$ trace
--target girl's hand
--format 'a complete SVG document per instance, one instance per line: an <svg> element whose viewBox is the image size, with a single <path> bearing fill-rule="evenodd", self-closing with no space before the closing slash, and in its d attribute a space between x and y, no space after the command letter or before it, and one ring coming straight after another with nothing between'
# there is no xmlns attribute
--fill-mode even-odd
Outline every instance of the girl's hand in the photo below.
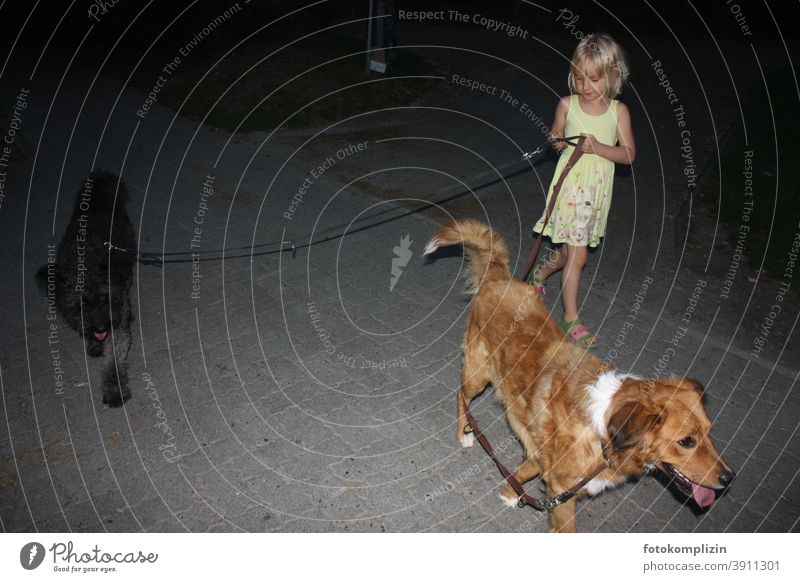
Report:
<svg viewBox="0 0 800 582"><path fill-rule="evenodd" d="M554 140L552 146L555 150L562 150L567 147L566 142L555 139L561 137L560 133L552 132L550 134L550 138Z"/></svg>
<svg viewBox="0 0 800 582"><path fill-rule="evenodd" d="M580 134L585 138L582 143L581 150L583 153L594 154L598 154L600 143L593 134Z"/></svg>

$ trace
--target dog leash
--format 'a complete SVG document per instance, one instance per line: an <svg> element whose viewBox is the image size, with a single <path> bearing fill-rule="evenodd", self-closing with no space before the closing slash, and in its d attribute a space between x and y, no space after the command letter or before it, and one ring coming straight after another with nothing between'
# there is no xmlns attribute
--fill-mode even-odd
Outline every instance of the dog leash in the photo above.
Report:
<svg viewBox="0 0 800 582"><path fill-rule="evenodd" d="M575 136L563 137L553 136L555 137L550 137L539 145L537 148L529 152L523 153L523 159L529 159L538 155L544 151L555 142L563 142L576 148L578 143L574 140L579 140L581 136L577 135Z"/></svg>
<svg viewBox="0 0 800 582"><path fill-rule="evenodd" d="M297 246L290 241L285 241L281 242L282 248L270 251L265 251L254 253L238 254L201 258L199 261L193 258L184 258L187 252L162 253L143 251L134 251L114 245L109 241L103 243L103 248L110 252L111 251L133 256L140 264L156 266L162 268L164 264L175 263L187 263L206 262L216 260L226 259L249 258L255 256L274 254L288 252L292 252L292 258L294 258L296 253L296 249L312 246L313 243ZM206 253L223 253L223 251L217 250L213 250ZM176 255L182 258L164 258ZM326 239L320 242L328 242Z"/></svg>
<svg viewBox="0 0 800 582"><path fill-rule="evenodd" d="M189 251L167 252L137 251L116 246L108 242L103 243L103 249L133 256L140 264L154 266L161 268L166 264L179 263L192 263L247 258L291 252L294 259L297 250L339 240L343 237L367 230L424 211L426 207L421 207L400 214L359 228L349 230L341 235L329 236L319 240L307 243L297 244L290 241L280 241L230 249L230 251L251 251L227 255L225 249L216 249L203 251L199 259ZM581 136L549 138L534 150L523 154L523 159L527 160L541 153L555 141L562 141L577 148ZM435 203L440 205L472 193L471 189L439 200ZM257 248L262 248L280 244L279 249L251 252ZM506 167L519 162L515 161L500 167Z"/></svg>
<svg viewBox="0 0 800 582"><path fill-rule="evenodd" d="M562 141L574 146L574 149L555 185L546 212L542 228L538 235L523 275L522 280L527 280L532 269L541 246L543 238L543 233L549 221L562 185L566 177L581 157L583 154L581 148L586 136L575 136L567 138L554 138L554 141ZM544 146L540 146L530 154L534 155L540 151ZM577 137L577 142L573 144L572 140Z"/></svg>
<svg viewBox="0 0 800 582"><path fill-rule="evenodd" d="M573 498L578 492L605 469L610 468L607 462L602 462L586 477L570 488L556 495L546 499L540 499L527 494L522 486L511 471L504 466L497 456L487 437L481 432L465 401L464 408L465 416L471 429L481 446L492 459L502 475L518 496L518 507L530 506L539 511L550 511Z"/></svg>

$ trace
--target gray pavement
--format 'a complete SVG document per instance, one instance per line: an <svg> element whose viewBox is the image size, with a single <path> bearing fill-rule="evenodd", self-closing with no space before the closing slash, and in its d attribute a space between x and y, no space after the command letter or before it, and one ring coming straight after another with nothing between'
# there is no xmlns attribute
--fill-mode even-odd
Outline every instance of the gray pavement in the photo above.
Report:
<svg viewBox="0 0 800 582"><path fill-rule="evenodd" d="M547 517L528 509L507 509L497 497L501 477L480 448L461 449L454 440L454 415L467 301L462 293L460 252L442 253L431 263L420 258L424 243L447 216L482 216L508 238L517 261L523 263L530 244L526 232L542 205L540 184L549 182L553 161L543 160L531 171L513 161L539 138L511 112L482 97L457 95L451 111L410 111L349 121L319 136L313 131L227 137L156 105L143 120L135 115L144 98L112 81L75 66L54 100L57 70L41 70L32 78L6 71L3 98L26 86L32 95L18 144L23 155L10 169L0 219L3 235L0 325L7 339L0 349L2 408L0 439L0 527L5 531L350 531L543 532ZM704 514L696 513L654 478L644 478L579 505L579 527L585 531L747 532L796 530L798 518L798 411L795 298L756 358L751 348L767 312L756 302L725 303L719 276L678 267L671 225L681 197L662 183L680 161L673 133L642 133L640 162L617 182L609 240L591 258L584 284L584 317L603 342L598 354L619 367L648 375L687 374L705 383L716 442L739 475L728 493ZM189 251L198 218L204 219L196 242L202 251L258 246L253 257L139 267L136 275L134 339L130 368L133 399L116 411L99 404L98 366L85 358L81 341L59 321L66 390L56 393L44 303L31 278L62 229L79 180L92 165L121 171L133 191L131 209L144 250ZM474 406L483 427L511 465L521 459L521 449L489 393ZM532 88L530 79L504 71L503 81L549 120L552 95ZM777 285L769 280L748 286L741 275L733 294L774 296ZM470 65L473 76L489 75L494 66L471 59L466 63L442 63L443 70ZM465 190L470 194L437 208L402 199L439 200ZM393 274L392 261L406 237L411 258ZM547 66L548 82L560 87L560 64L553 58ZM547 300L559 318L557 282L551 281ZM699 308L683 323L696 286L701 285ZM657 84L642 81L643 102L656 99ZM312 246L278 254L281 243ZM214 193L203 198L204 182Z"/></svg>

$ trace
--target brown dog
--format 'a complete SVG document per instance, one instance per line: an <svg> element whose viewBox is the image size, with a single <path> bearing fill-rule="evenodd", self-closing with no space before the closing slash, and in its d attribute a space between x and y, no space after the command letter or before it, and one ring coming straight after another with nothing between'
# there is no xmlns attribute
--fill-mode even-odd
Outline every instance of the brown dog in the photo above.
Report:
<svg viewBox="0 0 800 582"><path fill-rule="evenodd" d="M605 460L608 467L579 491L578 497L596 494L657 467L684 493L691 496L702 509L715 501L715 491L728 487L734 475L715 449L709 434L711 423L703 406L702 387L697 381L675 377L650 380L619 372L566 339L531 286L511 278L507 247L497 233L481 222L467 219L454 222L442 228L427 245L425 255L445 245L464 244L469 264L466 275L473 296L465 341L461 388L457 395L457 440L464 446L472 446L474 439L463 409L491 383L505 407L509 423L525 447L526 459L514 473L521 484L540 475L545 481L549 498L574 486ZM550 515L552 531L575 531L575 498L553 509ZM509 484L502 485L501 499L514 506L518 499Z"/></svg>

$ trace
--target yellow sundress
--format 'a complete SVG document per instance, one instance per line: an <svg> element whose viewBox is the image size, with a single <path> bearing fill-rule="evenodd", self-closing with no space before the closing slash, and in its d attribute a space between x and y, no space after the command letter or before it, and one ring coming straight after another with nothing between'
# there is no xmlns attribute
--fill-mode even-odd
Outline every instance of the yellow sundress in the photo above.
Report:
<svg viewBox="0 0 800 582"><path fill-rule="evenodd" d="M605 234L607 218L611 203L614 174L614 163L595 154L584 154L566 177L560 191L551 217L543 233L555 243L566 243L573 246L597 246ZM612 99L606 112L600 115L588 115L580 107L577 95L571 95L566 118L565 136L574 136L582 133L591 134L601 143L613 146L617 144L617 101ZM567 146L561 153L549 190L545 206L545 212L551 198L554 186L573 151L574 146ZM533 228L536 233L541 232L545 213Z"/></svg>

